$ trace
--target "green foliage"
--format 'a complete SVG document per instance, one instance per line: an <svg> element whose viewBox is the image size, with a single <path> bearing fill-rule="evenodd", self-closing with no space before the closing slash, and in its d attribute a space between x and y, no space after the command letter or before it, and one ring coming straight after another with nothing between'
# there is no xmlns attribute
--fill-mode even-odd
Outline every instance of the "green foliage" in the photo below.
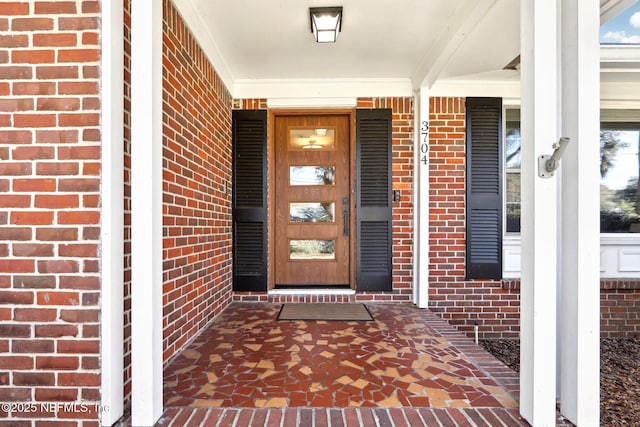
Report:
<svg viewBox="0 0 640 427"><path fill-rule="evenodd" d="M614 160L617 153L621 148L625 148L629 145L620 140L620 132L616 131L605 130L600 132L600 172L602 177L605 177L607 173L614 164Z"/></svg>

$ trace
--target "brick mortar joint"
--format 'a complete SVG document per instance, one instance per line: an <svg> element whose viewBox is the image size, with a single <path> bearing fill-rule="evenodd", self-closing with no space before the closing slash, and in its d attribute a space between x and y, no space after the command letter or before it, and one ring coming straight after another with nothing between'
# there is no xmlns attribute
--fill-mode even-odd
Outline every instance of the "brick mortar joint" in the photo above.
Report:
<svg viewBox="0 0 640 427"><path fill-rule="evenodd" d="M600 279L600 291L619 290L640 290L640 280L636 279ZM501 287L506 290L521 290L521 279L501 279Z"/></svg>

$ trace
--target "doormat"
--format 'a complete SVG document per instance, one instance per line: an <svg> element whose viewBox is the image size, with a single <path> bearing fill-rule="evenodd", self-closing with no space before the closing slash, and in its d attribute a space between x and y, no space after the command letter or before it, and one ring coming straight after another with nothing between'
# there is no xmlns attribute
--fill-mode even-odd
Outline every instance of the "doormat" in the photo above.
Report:
<svg viewBox="0 0 640 427"><path fill-rule="evenodd" d="M310 320L333 321L372 321L374 320L366 305L359 303L288 303L282 305L277 320Z"/></svg>

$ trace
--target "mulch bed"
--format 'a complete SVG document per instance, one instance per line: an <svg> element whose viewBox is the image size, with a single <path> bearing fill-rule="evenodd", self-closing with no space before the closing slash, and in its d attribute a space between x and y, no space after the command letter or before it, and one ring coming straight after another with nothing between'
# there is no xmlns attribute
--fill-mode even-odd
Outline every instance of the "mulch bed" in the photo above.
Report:
<svg viewBox="0 0 640 427"><path fill-rule="evenodd" d="M640 338L633 339L601 339L600 370L600 424L604 426L640 426ZM520 351L519 341L513 340L486 340L479 342L483 347L508 366L518 372Z"/></svg>

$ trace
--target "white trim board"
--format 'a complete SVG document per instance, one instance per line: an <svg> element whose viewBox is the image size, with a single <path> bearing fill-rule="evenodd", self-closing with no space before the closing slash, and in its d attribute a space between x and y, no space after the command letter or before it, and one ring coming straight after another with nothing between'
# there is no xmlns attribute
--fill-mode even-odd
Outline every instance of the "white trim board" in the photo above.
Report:
<svg viewBox="0 0 640 427"><path fill-rule="evenodd" d="M123 372L124 368L124 333L123 329L124 317L123 286L124 242L124 177L123 172L124 134L124 80L123 71L124 67L123 0L113 0L103 4L101 48L102 55L101 70L102 103L101 108L102 161L101 188L101 245L100 249L101 265L101 311L100 315L101 373L101 406L108 409L99 413L101 425L111 426L121 418L124 412Z"/></svg>

